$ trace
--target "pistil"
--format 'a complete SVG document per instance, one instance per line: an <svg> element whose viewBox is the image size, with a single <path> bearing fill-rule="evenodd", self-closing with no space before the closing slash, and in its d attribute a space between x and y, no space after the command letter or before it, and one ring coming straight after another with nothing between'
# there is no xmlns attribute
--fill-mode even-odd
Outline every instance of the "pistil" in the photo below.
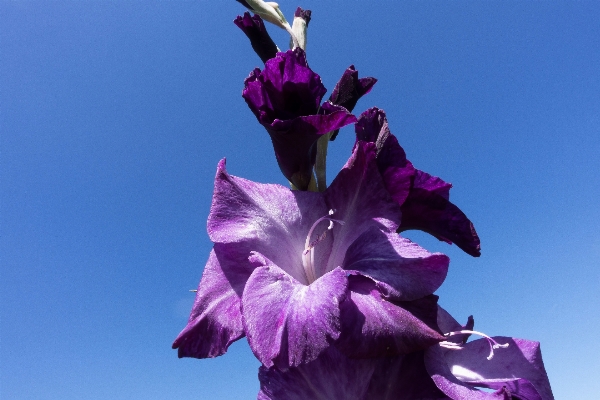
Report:
<svg viewBox="0 0 600 400"><path fill-rule="evenodd" d="M305 244L305 248L302 254L302 261L304 270L309 284L313 282L317 279L314 263L314 249L317 244L325 239L328 231L332 229L335 221L336 222L343 226L343 221L330 218L330 216L334 214L335 210L331 209L328 215L320 218L312 225L307 236ZM329 220L329 227L321 233L315 240L311 241L311 238L317 225L324 220Z"/></svg>

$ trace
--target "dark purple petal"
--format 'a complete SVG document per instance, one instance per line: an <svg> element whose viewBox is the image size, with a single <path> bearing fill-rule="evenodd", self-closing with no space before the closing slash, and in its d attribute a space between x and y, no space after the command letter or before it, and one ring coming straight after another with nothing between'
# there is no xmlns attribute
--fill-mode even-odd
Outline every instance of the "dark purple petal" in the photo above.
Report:
<svg viewBox="0 0 600 400"><path fill-rule="evenodd" d="M437 193L424 189L412 188L408 197L402 206L402 222L399 231L414 229L421 230L431 234L440 240L455 244L465 252L475 257L480 256L480 241L472 223L459 208Z"/></svg>
<svg viewBox="0 0 600 400"><path fill-rule="evenodd" d="M355 145L352 155L325 193L326 202L329 208L335 210L333 218L344 221L344 226L335 226L333 230L334 242L328 264L328 271L342 265L348 248L366 231L373 227L377 227L392 232L396 230L400 220L400 208L391 198L384 186L375 163L375 145L371 143L359 142Z"/></svg>
<svg viewBox="0 0 600 400"><path fill-rule="evenodd" d="M349 359L338 352L335 347L331 347L313 362L283 371L273 368L269 369L263 366L259 368L260 392L257 399L280 400L296 400L319 399L336 400L359 399L375 399L365 396L375 365L375 360L363 360Z"/></svg>
<svg viewBox="0 0 600 400"><path fill-rule="evenodd" d="M245 12L243 16L239 16L233 21L246 35L249 39L254 50L261 59L264 62L276 56L278 50L276 45L269 35L262 19L259 15L250 16L250 13Z"/></svg>
<svg viewBox="0 0 600 400"><path fill-rule="evenodd" d="M385 186L393 198L399 205L403 204L409 193L411 186L415 170L411 163L407 160L405 152L399 144L395 136L390 132L386 116L384 111L374 107L361 114L355 126L357 140L375 143L377 150L377 163L378 169L383 179Z"/></svg>
<svg viewBox="0 0 600 400"><path fill-rule="evenodd" d="M342 107L320 107L321 100L326 91L319 76L308 67L304 51L299 48L278 54L267 62L263 71L254 70L246 80L242 95L260 123L266 128L271 137L279 166L283 174L299 189L306 190L311 178L316 155L316 148L315 144L319 137L328 132L357 121L355 117Z"/></svg>
<svg viewBox="0 0 600 400"><path fill-rule="evenodd" d="M441 178L433 176L425 172L421 171L417 169L414 178L413 187L417 189L424 189L430 192L433 192L443 197L447 200L449 200L449 192L452 187L452 184L445 182Z"/></svg>
<svg viewBox="0 0 600 400"><path fill-rule="evenodd" d="M423 352L415 352L407 355L392 357L384 357L377 360L377 364L371 380L367 394L364 399L374 400L379 399L419 399L436 400L447 399L443 392L441 392L433 382L426 370L423 359Z"/></svg>
<svg viewBox="0 0 600 400"><path fill-rule="evenodd" d="M372 77L358 78L358 72L352 64L344 73L334 88L330 97L329 100L332 104L341 106L352 112L358 101L361 97L369 92L377 81L378 80ZM336 130L331 136L330 140L334 140L336 138L338 131Z"/></svg>
<svg viewBox="0 0 600 400"><path fill-rule="evenodd" d="M399 355L422 350L445 339L437 330L436 320L437 312L437 296L428 296L415 301L405 302L391 301L383 297L375 282L365 276L349 276L349 295L341 307L342 334L336 345L345 355L355 358L368 358Z"/></svg>
<svg viewBox="0 0 600 400"><path fill-rule="evenodd" d="M241 264L229 255L237 249L231 247L225 250L222 246L216 245L210 255L202 276L188 323L175 340L172 347L178 350L178 357L189 357L202 358L215 357L225 353L230 344L244 336L240 306L241 306L241 294L246 281L252 271L249 263Z"/></svg>
<svg viewBox="0 0 600 400"><path fill-rule="evenodd" d="M339 304L346 298L347 280L345 272L339 268L324 275L308 286L297 281L259 254L254 254L250 260L256 263L265 265L255 269L247 283L242 298L242 305L244 324L249 343L256 357L267 367L275 366L281 368L293 367L315 360L340 335Z"/></svg>
<svg viewBox="0 0 600 400"><path fill-rule="evenodd" d="M491 360L487 360L485 355L489 353L489 345L485 339L479 339L468 343L459 351L449 351L445 356L446 363L452 372L456 371L458 367L463 373L461 380L470 385L498 389L505 386L515 395L522 399L553 399L551 388L543 362L539 342L507 337L493 337L494 340L501 344L508 343L508 348L502 348L494 351L494 356ZM465 371L473 371L473 376Z"/></svg>
<svg viewBox="0 0 600 400"><path fill-rule="evenodd" d="M312 224L318 219L328 214L328 209L320 193L293 191L279 185L257 183L229 175L225 169L225 163L223 159L219 164L215 180L215 185L211 209L208 220L208 231L210 239L216 243L245 243L247 248L261 253L300 282L307 283L302 263L302 255L306 238ZM316 262L320 265L326 265L331 245L331 238L327 238L314 249ZM239 263L246 263L250 251L240 256Z"/></svg>
<svg viewBox="0 0 600 400"><path fill-rule="evenodd" d="M456 332L464 330L473 330L474 326L474 321L473 316L469 316L467 322L464 326L459 323L445 310L442 307L438 306L437 324L440 330L444 334L452 332ZM447 338L446 340L451 342L463 344L467 341L471 334L458 334Z"/></svg>
<svg viewBox="0 0 600 400"><path fill-rule="evenodd" d="M380 286L388 288L387 292L397 300L402 301L408 301L418 299L431 294L441 286L447 274L450 259L445 255L440 253L432 254L415 243L399 236L394 232L385 232L376 227L372 227L362 233L347 250L343 264L343 268L347 270L356 270L376 280Z"/></svg>
<svg viewBox="0 0 600 400"><path fill-rule="evenodd" d="M305 10L300 7L298 7L295 12L294 15L294 17L299 18L301 18L305 20L307 26L308 26L311 19L311 10Z"/></svg>

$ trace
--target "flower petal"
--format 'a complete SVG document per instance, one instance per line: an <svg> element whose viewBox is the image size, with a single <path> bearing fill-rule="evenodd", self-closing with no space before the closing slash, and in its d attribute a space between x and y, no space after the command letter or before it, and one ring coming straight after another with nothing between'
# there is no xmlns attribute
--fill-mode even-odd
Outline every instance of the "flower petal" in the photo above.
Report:
<svg viewBox="0 0 600 400"><path fill-rule="evenodd" d="M509 347L495 350L493 359L489 360L485 357L489 352L489 344L486 339L479 339L468 343L460 350L456 351L448 350L444 351L438 346L434 346L426 351L425 364L436 385L445 393L452 398L466 398L481 399L502 398L500 393L503 389L518 398L528 400L549 400L554 399L543 363L539 347L539 343L525 340L506 337L493 337L496 342L503 344L508 343ZM497 389L494 395L477 390L476 387Z"/></svg>
<svg viewBox="0 0 600 400"><path fill-rule="evenodd" d="M283 371L273 368L269 369L263 366L259 368L259 381L262 386L257 399L270 400L295 400L318 399L336 400L359 399L366 399L365 394L375 366L375 360L363 360L349 359L337 351L334 347L330 347L313 362Z"/></svg>
<svg viewBox="0 0 600 400"><path fill-rule="evenodd" d="M250 16L250 13L245 12L243 16L239 16L233 21L246 35L249 39L254 50L261 59L264 62L276 56L278 49L268 33L262 19L259 15Z"/></svg>
<svg viewBox="0 0 600 400"><path fill-rule="evenodd" d="M320 193L293 191L280 185L262 184L229 175L225 168L225 163L223 159L219 164L215 180L214 194L208 221L208 232L211 240L216 243L246 243L249 249L260 252L302 283L308 283L302 265L302 254L306 237L313 223L321 217L327 215L328 209ZM316 263L322 265L326 263L331 244L330 237L314 249ZM247 261L249 252L238 261L243 263Z"/></svg>
<svg viewBox="0 0 600 400"><path fill-rule="evenodd" d="M446 255L439 253L432 254L409 240L398 236L395 232L387 232L374 227L362 233L347 250L343 264L343 268L347 270L356 270L390 288L390 293L396 300L407 301L418 299L431 294L441 286L447 274L449 263L449 259Z"/></svg>
<svg viewBox="0 0 600 400"><path fill-rule="evenodd" d="M399 144L395 136L390 132L386 116L384 111L374 107L361 114L355 126L357 140L375 143L377 150L377 163L378 169L383 179L385 186L394 199L399 205L403 204L410 191L412 178L415 173L415 170L411 163L407 160L405 152Z"/></svg>
<svg viewBox="0 0 600 400"><path fill-rule="evenodd" d="M345 299L347 288L347 280L345 272L339 268L321 277L311 284L307 286L300 283L261 255L256 253L251 258L252 262L262 266L255 269L247 283L242 296L242 305L244 324L249 344L257 358L267 367L287 368L310 362L317 358L340 335L339 304Z"/></svg>
<svg viewBox="0 0 600 400"><path fill-rule="evenodd" d="M278 53L276 57L267 61L263 71L254 70L246 80L242 95L260 123L264 126L271 137L279 166L283 174L299 189L306 190L310 181L316 156L316 148L315 144L319 137L326 133L356 121L355 117L342 107L329 104L320 105L321 100L326 91L319 76L308 67L304 51L299 48L282 53Z"/></svg>
<svg viewBox="0 0 600 400"><path fill-rule="evenodd" d="M441 392L433 382L426 370L423 359L424 355L422 351L400 356L392 357L384 357L377 360L377 364L371 380L367 394L364 399L429 399L427 400L447 399L443 392Z"/></svg>
<svg viewBox="0 0 600 400"><path fill-rule="evenodd" d="M393 302L383 297L375 282L366 277L352 274L349 278L349 295L341 307L342 334L336 345L345 355L355 358L367 358L399 355L422 350L445 339L437 330L436 320L437 310L437 296L428 296L418 300L409 302Z"/></svg>
<svg viewBox="0 0 600 400"><path fill-rule="evenodd" d="M224 249L224 245L216 245L211 252L200 282L189 320L187 325L174 341L172 347L178 350L178 357L212 358L224 354L230 344L244 336L240 306L241 306L241 294L246 281L253 269L249 263L241 264L230 255L235 248Z"/></svg>
<svg viewBox="0 0 600 400"><path fill-rule="evenodd" d="M446 310L439 306L438 307L437 323L441 332L445 334L447 333L460 331L463 330L473 330L474 326L474 321L473 316L469 316L467 322L464 326L457 322ZM466 343L471 334L458 334L446 338L446 341L462 344Z"/></svg>
<svg viewBox="0 0 600 400"><path fill-rule="evenodd" d="M465 252L475 257L480 256L480 241L472 223L460 209L441 195L425 189L413 188L402 206L402 222L399 231L414 229L421 230L431 234L440 240L455 244Z"/></svg>
<svg viewBox="0 0 600 400"><path fill-rule="evenodd" d="M425 172L416 169L413 183L413 187L419 189L423 189L428 191L433 192L443 197L447 200L449 200L449 192L452 187L452 184L445 182L441 178L433 176Z"/></svg>
<svg viewBox="0 0 600 400"><path fill-rule="evenodd" d="M328 207L335 210L333 218L344 221L344 225L333 229L334 243L326 270L332 270L343 263L347 249L364 232L373 227L395 231L400 221L400 208L391 198L384 186L375 163L375 144L358 141L355 147L351 157L325 192L325 197Z"/></svg>
<svg viewBox="0 0 600 400"><path fill-rule="evenodd" d="M523 399L553 399L551 388L543 362L539 342L507 337L494 337L493 339L501 344L508 343L509 347L495 350L493 359L489 360L481 356L489 353L489 345L485 339L479 339L468 343L459 351L449 351L444 358L451 371L458 369L465 371L474 371L476 376L459 378L465 383L475 386L480 386L495 389L505 386L515 395Z"/></svg>

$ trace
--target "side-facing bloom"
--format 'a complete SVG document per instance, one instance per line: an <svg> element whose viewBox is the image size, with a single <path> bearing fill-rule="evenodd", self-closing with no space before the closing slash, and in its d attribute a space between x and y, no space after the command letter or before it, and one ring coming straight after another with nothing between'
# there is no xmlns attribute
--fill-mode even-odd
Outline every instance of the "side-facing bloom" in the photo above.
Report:
<svg viewBox="0 0 600 400"><path fill-rule="evenodd" d="M250 16L250 12L245 12L243 16L238 16L234 21L235 25L239 27L249 39L254 50L264 63L275 56L279 50L268 33L262 19L259 15Z"/></svg>
<svg viewBox="0 0 600 400"><path fill-rule="evenodd" d="M375 162L375 144L361 142L356 145L352 156L325 193L294 191L278 185L261 184L228 175L223 161L219 164L207 230L214 246L203 274L188 324L173 343L180 357L213 357L223 354L232 342L246 335L252 351L265 367L282 371L315 361L321 354L341 354L345 357L366 358L399 355L425 349L445 339L437 329L437 297L432 295L445 279L449 261L444 254L432 254L397 234L399 207L391 198L384 187Z"/></svg>
<svg viewBox="0 0 600 400"><path fill-rule="evenodd" d="M270 135L278 164L284 176L300 190L306 190L312 177L312 170L316 157L316 142L323 135L356 121L356 118L343 107L334 105L328 102L321 104L321 100L326 91L319 76L310 69L307 63L305 53L302 49L298 48L279 54L266 62L264 70L255 69L245 81L245 86L242 95L251 110Z"/></svg>
<svg viewBox="0 0 600 400"><path fill-rule="evenodd" d="M399 232L412 229L421 230L431 234L440 240L455 244L465 252L476 257L480 255L480 241L472 223L458 207L449 201L449 191L452 185L439 178L418 170L407 160L406 155L395 136L390 132L386 116L383 110L374 107L364 112L359 118L355 126L357 141L375 142L377 149L377 165L386 187L396 202L401 206L402 216Z"/></svg>
<svg viewBox="0 0 600 400"><path fill-rule="evenodd" d="M402 355L365 359L347 358L333 346L311 363L283 371L275 368L260 367L259 374L261 390L257 399L300 400L310 398L375 400L382 399L431 400L435 399L512 400L516 399L537 400L553 400L553 396L537 342L505 337L484 338L465 343L470 335L457 332L472 332L474 320L470 317L466 325L462 326L440 307L438 311L438 327L448 334L447 341L432 346L425 350ZM500 343L502 348L496 351L493 357L488 356L491 343ZM493 392L479 390L478 388L493 389Z"/></svg>

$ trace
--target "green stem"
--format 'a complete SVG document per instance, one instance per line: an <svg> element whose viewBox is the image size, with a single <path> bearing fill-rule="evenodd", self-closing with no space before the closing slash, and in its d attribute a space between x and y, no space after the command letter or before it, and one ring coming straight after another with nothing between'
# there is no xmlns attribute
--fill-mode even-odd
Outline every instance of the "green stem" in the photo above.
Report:
<svg viewBox="0 0 600 400"><path fill-rule="evenodd" d="M315 165L316 181L318 191L323 192L327 188L326 175L326 161L328 145L331 136L331 132L323 135L317 142L317 153Z"/></svg>

